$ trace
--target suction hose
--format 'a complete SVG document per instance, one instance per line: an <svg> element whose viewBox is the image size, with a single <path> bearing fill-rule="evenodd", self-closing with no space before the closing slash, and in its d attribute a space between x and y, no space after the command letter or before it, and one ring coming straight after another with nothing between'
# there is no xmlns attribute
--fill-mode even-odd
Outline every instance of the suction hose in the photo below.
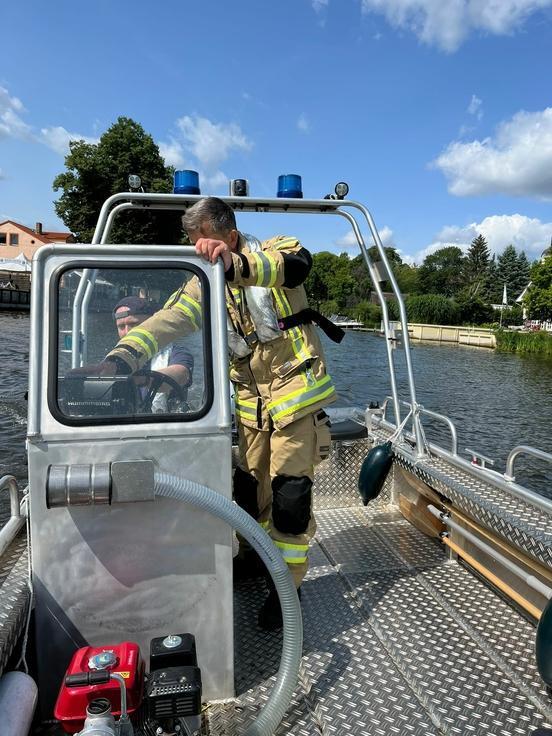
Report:
<svg viewBox="0 0 552 736"><path fill-rule="evenodd" d="M220 494L200 484L163 472L156 472L154 478L155 495L179 500L204 510L223 520L240 533L258 553L265 564L271 576L280 600L283 618L283 641L281 661L276 681L268 701L252 724L245 731L244 736L271 736L276 730L288 707L296 685L302 656L302 642L303 636L301 610L297 594L290 573L281 555L270 539L257 522L238 506Z"/></svg>

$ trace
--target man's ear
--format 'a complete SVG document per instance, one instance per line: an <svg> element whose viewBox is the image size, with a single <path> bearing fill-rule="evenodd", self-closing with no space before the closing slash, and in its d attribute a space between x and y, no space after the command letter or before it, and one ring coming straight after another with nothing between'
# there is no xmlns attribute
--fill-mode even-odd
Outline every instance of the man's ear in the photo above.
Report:
<svg viewBox="0 0 552 736"><path fill-rule="evenodd" d="M229 234L229 240L228 244L232 250L235 250L237 246L239 238L239 234L237 230L236 229L232 229Z"/></svg>

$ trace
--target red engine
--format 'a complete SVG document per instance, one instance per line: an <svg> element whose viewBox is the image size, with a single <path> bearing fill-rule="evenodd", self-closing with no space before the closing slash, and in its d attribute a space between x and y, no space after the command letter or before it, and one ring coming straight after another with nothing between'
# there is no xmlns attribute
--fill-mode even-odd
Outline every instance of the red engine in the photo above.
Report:
<svg viewBox="0 0 552 736"><path fill-rule="evenodd" d="M78 650L74 655L66 672L66 676L106 670L112 673L117 673L124 678L126 684L128 713L132 714L140 705L142 699L144 682L144 665L138 645L132 642L123 642L114 646L94 647L85 647ZM120 716L120 687L116 681L112 680L104 684L70 687L63 683L58 696L54 712L55 718L60 721L66 733L74 734L83 728L86 715L86 707L93 700L106 697L111 703L113 716Z"/></svg>

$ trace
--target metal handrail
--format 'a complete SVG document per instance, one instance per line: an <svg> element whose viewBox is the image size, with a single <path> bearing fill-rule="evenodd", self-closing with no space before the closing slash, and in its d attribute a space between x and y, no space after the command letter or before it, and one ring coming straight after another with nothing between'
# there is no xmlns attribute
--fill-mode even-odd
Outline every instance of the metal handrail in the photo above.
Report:
<svg viewBox="0 0 552 736"><path fill-rule="evenodd" d="M443 421L449 427L451 434L451 451L453 456L458 456L458 440L456 427L450 418L444 415L425 408L421 405L417 405L416 411L420 414L424 414L433 418ZM382 416L385 421L386 419L386 410L388 401L393 399L388 396L385 399L382 405ZM411 410L412 406L408 402L400 401L400 403L406 406Z"/></svg>
<svg viewBox="0 0 552 736"><path fill-rule="evenodd" d="M475 546L491 557L496 560L507 569L522 579L529 586L548 599L552 599L552 588L544 584L541 580L530 574L475 535L450 518L450 513L447 511L440 511L434 506L430 504L426 507L430 512L444 524L456 531Z"/></svg>
<svg viewBox="0 0 552 736"><path fill-rule="evenodd" d="M519 445L511 450L508 456L506 464L506 469L504 475L507 481L512 482L515 480L514 469L515 462L518 456L522 454L526 454L541 460L552 463L552 454L538 449L528 445Z"/></svg>
<svg viewBox="0 0 552 736"><path fill-rule="evenodd" d="M0 478L0 492L5 489L9 489L10 499L10 518L6 524L0 530L0 558L14 539L25 522L25 518L21 513L21 509L19 501L19 491L15 477L11 475L7 475Z"/></svg>

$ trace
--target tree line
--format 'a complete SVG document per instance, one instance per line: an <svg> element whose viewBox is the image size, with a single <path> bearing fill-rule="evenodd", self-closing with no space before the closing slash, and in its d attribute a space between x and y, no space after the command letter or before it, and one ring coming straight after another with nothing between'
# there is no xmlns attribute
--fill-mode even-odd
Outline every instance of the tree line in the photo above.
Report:
<svg viewBox="0 0 552 736"><path fill-rule="evenodd" d="M394 275L405 298L408 316L411 321L447 324L480 324L498 320L491 304L501 304L505 284L510 308L502 314L503 324L521 322L521 307L514 302L531 280L524 302L531 318L546 319L552 317L552 255L531 266L524 252L509 244L498 257L492 256L485 238L478 234L465 254L458 246L445 246L426 256L421 266L404 263L395 248L386 248L387 257ZM79 242L91 242L101 205L112 194L128 190L128 175L135 172L141 176L144 189L151 192L172 192L174 168L166 165L153 139L140 124L127 117L120 117L101 137L97 144L72 140L65 162L66 170L54 178L53 189L61 193L55 204L56 213ZM357 318L370 325L380 324L381 312L372 295L374 290L362 256L351 258L345 254L313 253L313 266L306 285L310 302L326 315L341 314ZM187 243L181 226L179 213L144 212L121 213L112 231L111 243ZM398 317L397 304L390 300L389 310L392 317ZM368 250L373 261L378 261L377 249ZM383 281L382 291L390 291L390 284Z"/></svg>

